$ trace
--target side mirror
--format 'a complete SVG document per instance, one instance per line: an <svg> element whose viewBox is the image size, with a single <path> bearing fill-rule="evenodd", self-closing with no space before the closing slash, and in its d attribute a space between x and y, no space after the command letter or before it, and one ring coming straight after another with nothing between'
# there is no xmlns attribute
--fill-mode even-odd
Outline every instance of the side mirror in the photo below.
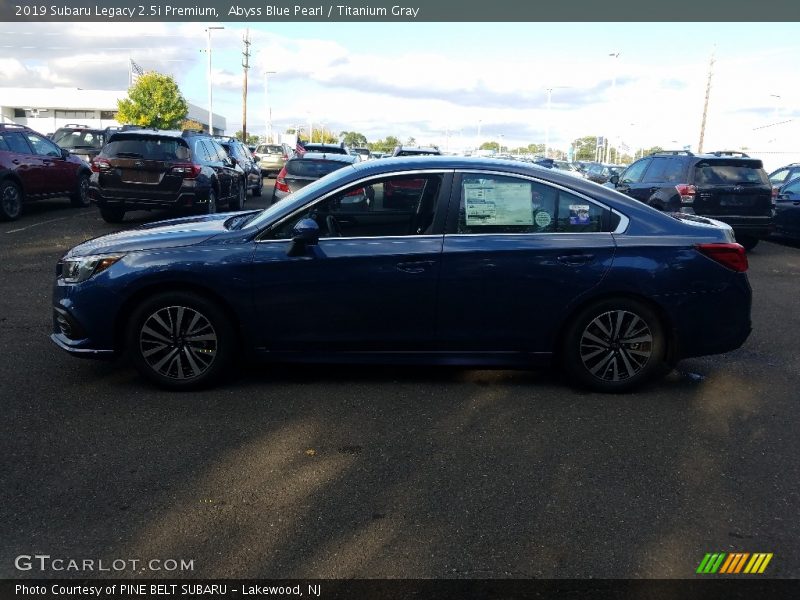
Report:
<svg viewBox="0 0 800 600"><path fill-rule="evenodd" d="M294 227L292 231L292 241L287 251L287 255L291 257L304 255L308 247L317 245L319 240L320 234L319 226L314 219L306 218L299 221Z"/></svg>
<svg viewBox="0 0 800 600"><path fill-rule="evenodd" d="M614 185L614 186L618 185L619 181L619 175L617 174L615 174L611 176L608 181Z"/></svg>
<svg viewBox="0 0 800 600"><path fill-rule="evenodd" d="M66 159L70 156L70 152L66 149L62 148L60 150L62 159Z"/></svg>

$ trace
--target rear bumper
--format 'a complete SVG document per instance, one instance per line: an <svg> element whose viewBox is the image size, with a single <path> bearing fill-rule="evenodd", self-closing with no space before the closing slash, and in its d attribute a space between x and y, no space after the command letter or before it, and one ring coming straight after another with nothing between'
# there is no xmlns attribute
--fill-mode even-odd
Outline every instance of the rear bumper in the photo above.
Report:
<svg viewBox="0 0 800 600"><path fill-rule="evenodd" d="M99 206L118 207L128 210L158 208L187 208L207 203L208 199L207 194L200 196L196 191L180 192L173 196L142 198L104 192L94 189L90 189L89 198Z"/></svg>
<svg viewBox="0 0 800 600"><path fill-rule="evenodd" d="M736 234L743 235L748 235L756 237L765 237L772 233L775 227L773 217L737 216L729 216L701 215L721 221L731 226Z"/></svg>

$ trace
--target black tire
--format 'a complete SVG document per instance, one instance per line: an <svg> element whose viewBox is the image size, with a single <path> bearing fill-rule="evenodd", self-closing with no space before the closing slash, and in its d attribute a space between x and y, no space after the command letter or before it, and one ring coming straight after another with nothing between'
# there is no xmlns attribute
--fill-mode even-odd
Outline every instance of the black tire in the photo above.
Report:
<svg viewBox="0 0 800 600"><path fill-rule="evenodd" d="M203 203L198 206L198 214L215 214L217 211L217 199L216 192L213 188L209 189L207 202Z"/></svg>
<svg viewBox="0 0 800 600"><path fill-rule="evenodd" d="M131 315L127 337L127 350L135 367L143 377L162 387L177 390L188 390L210 386L226 373L236 352L237 337L234 328L221 308L216 303L197 293L176 291L158 294L144 301Z"/></svg>
<svg viewBox="0 0 800 600"><path fill-rule="evenodd" d="M115 206L99 206L100 214L104 221L108 223L115 224L121 223L124 219L125 212L126 212L124 208Z"/></svg>
<svg viewBox="0 0 800 600"><path fill-rule="evenodd" d="M745 235L741 235L736 237L736 241L743 246L746 251L752 250L759 242L759 238L753 236Z"/></svg>
<svg viewBox="0 0 800 600"><path fill-rule="evenodd" d="M245 203L246 191L246 179L239 182L238 188L235 194L230 198L228 206L229 210L237 211L243 209Z"/></svg>
<svg viewBox="0 0 800 600"><path fill-rule="evenodd" d="M88 207L91 203L88 193L89 183L89 176L85 173L78 176L77 190L70 195L70 199L72 207Z"/></svg>
<svg viewBox="0 0 800 600"><path fill-rule="evenodd" d="M561 356L563 367L570 380L598 392L615 393L630 391L643 383L656 374L664 372L663 366L666 354L666 339L663 325L658 316L650 307L636 300L624 298L615 298L598 302L583 310L573 318L564 338Z"/></svg>
<svg viewBox="0 0 800 600"><path fill-rule="evenodd" d="M252 196L255 197L259 197L262 195L263 185L263 177L259 175L259 182L257 186L257 187L252 190Z"/></svg>
<svg viewBox="0 0 800 600"><path fill-rule="evenodd" d="M22 213L22 208L24 197L21 187L13 181L5 180L0 183L0 220L5 221L13 221L19 219Z"/></svg>

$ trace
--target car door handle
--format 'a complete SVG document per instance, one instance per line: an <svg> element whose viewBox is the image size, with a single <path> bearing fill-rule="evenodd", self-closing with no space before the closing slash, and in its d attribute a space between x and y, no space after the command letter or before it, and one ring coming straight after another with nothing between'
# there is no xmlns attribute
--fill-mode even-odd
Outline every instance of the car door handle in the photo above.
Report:
<svg viewBox="0 0 800 600"><path fill-rule="evenodd" d="M12 159L12 162L15 164L19 165L20 163L19 159Z"/></svg>
<svg viewBox="0 0 800 600"><path fill-rule="evenodd" d="M570 266L578 266L587 264L594 259L594 254L569 254L556 257L558 262Z"/></svg>
<svg viewBox="0 0 800 600"><path fill-rule="evenodd" d="M435 264L435 261L416 261L418 262L397 263L397 269L404 272L413 274L425 272L430 267Z"/></svg>

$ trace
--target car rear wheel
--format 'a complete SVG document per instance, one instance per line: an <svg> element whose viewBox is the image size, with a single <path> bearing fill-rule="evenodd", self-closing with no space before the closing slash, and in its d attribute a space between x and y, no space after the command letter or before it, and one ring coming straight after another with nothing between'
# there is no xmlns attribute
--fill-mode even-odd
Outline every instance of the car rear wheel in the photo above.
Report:
<svg viewBox="0 0 800 600"><path fill-rule="evenodd" d="M88 193L89 185L89 177L87 174L83 174L78 177L77 189L70 197L72 206L77 207L86 207L90 205L90 201Z"/></svg>
<svg viewBox="0 0 800 600"><path fill-rule="evenodd" d="M139 306L132 315L127 338L130 355L137 370L146 378L160 386L178 390L205 387L219 379L226 371L235 353L235 332L228 318L216 304L201 295L189 292L169 292L154 296Z"/></svg>
<svg viewBox="0 0 800 600"><path fill-rule="evenodd" d="M23 196L22 190L15 182L6 180L0 183L0 220L7 221L17 220L20 216L22 212Z"/></svg>
<svg viewBox="0 0 800 600"><path fill-rule="evenodd" d="M633 299L619 298L601 301L585 309L575 317L566 333L562 355L563 367L567 374L582 385L596 391L609 393L629 391L638 386L662 369L666 352L666 343L663 325L654 311L646 305Z"/></svg>
<svg viewBox="0 0 800 600"><path fill-rule="evenodd" d="M736 241L743 246L746 251L752 250L759 242L759 238L753 236L745 235L741 235L736 237Z"/></svg>
<svg viewBox="0 0 800 600"><path fill-rule="evenodd" d="M209 190L207 202L199 205L198 210L199 214L213 214L217 212L217 199L215 190L213 188Z"/></svg>
<svg viewBox="0 0 800 600"><path fill-rule="evenodd" d="M118 207L101 206L99 210L100 210L100 214L104 221L108 223L114 224L121 223L124 219L125 212L126 212L124 208Z"/></svg>

